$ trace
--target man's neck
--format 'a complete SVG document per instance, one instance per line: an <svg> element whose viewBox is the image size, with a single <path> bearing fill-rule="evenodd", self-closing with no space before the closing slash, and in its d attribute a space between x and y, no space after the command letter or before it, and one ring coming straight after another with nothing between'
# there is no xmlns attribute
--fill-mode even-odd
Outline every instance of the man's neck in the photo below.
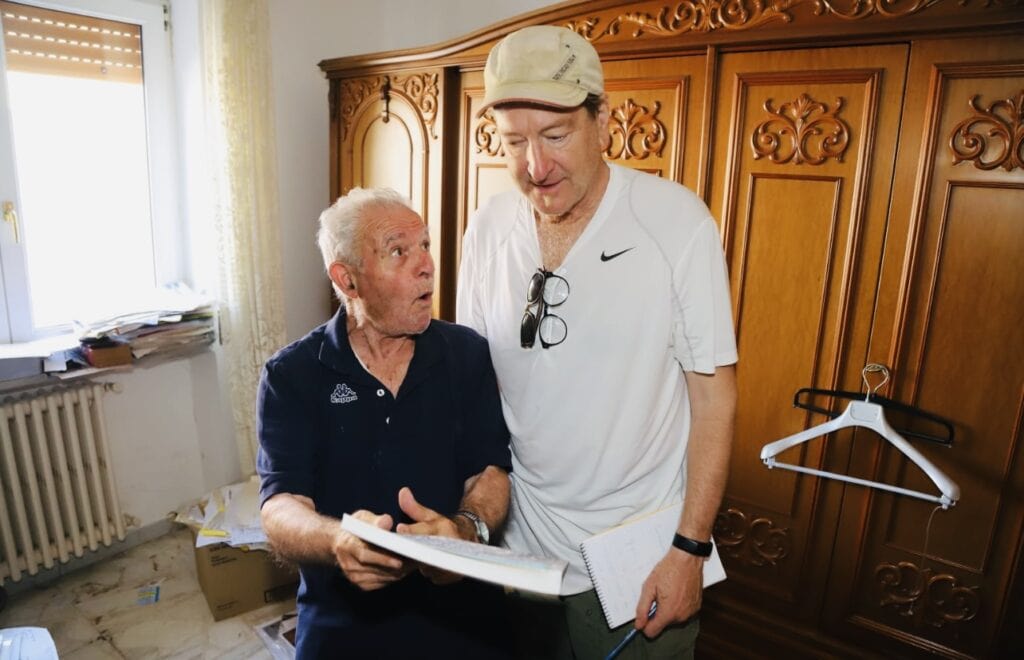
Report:
<svg viewBox="0 0 1024 660"><path fill-rule="evenodd" d="M366 370L388 388L396 396L405 376L415 350L415 339L409 335L390 335L382 331L356 307L345 317L350 346L354 353Z"/></svg>
<svg viewBox="0 0 1024 660"><path fill-rule="evenodd" d="M557 216L545 215L534 211L540 251L544 268L553 271L561 266L569 252L582 234L597 211L604 197L610 178L610 168L603 162L592 193L583 199L567 213Z"/></svg>

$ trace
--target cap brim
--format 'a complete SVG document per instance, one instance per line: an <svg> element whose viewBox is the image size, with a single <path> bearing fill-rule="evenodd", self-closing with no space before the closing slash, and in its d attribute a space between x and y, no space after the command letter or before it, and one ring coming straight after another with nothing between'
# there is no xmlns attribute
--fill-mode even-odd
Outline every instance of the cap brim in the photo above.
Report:
<svg viewBox="0 0 1024 660"><path fill-rule="evenodd" d="M588 92L584 89L575 85L562 84L554 81L546 82L533 81L525 83L511 83L499 86L489 91L485 96L483 106L475 113L478 118L496 105L508 103L519 103L532 104L559 109L569 109L578 107L586 100Z"/></svg>

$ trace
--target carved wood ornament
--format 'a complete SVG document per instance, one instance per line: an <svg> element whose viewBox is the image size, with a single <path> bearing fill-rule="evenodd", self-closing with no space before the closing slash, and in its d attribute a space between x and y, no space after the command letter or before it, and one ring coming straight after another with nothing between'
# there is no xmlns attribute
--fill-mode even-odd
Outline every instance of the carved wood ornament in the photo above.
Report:
<svg viewBox="0 0 1024 660"><path fill-rule="evenodd" d="M635 26L631 37L638 38L648 35L663 37L693 32L709 32L719 29L747 29L774 20L789 22L793 17L784 11L801 0L689 0L662 7L656 16L646 12L628 12L615 17L602 29L598 28L601 20L598 16L568 23L567 27L575 31L589 41L595 42L605 37L618 34L624 24Z"/></svg>
<svg viewBox="0 0 1024 660"><path fill-rule="evenodd" d="M346 137L351 123L360 107L368 97L378 92L385 82L385 77L347 79L341 80L340 91L340 117L341 121L340 136L343 141Z"/></svg>
<svg viewBox="0 0 1024 660"><path fill-rule="evenodd" d="M752 522L747 514L740 510L732 507L717 514L713 534L720 551L727 556L753 566L774 566L789 555L790 549L789 528L776 528L774 521L764 517L755 518Z"/></svg>
<svg viewBox="0 0 1024 660"><path fill-rule="evenodd" d="M504 156L504 151L500 136L498 136L496 125L492 112L489 108L481 117L474 132L474 139L477 153L485 153L489 156L494 157L499 157Z"/></svg>
<svg viewBox="0 0 1024 660"><path fill-rule="evenodd" d="M406 97L418 111L429 130L432 138L437 139L434 126L438 108L438 73L425 73L402 76L390 76L391 87L400 91L402 95Z"/></svg>
<svg viewBox="0 0 1024 660"><path fill-rule="evenodd" d="M772 116L757 125L751 137L751 145L755 160L766 156L774 163L783 164L792 161L796 164L807 163L818 166L831 157L841 162L849 143L849 127L837 116L843 105L842 97L837 99L834 110L830 110L826 104L816 101L806 94L802 94L795 101L783 103L778 110L774 110L771 99L766 99L763 105L765 111Z"/></svg>
<svg viewBox="0 0 1024 660"><path fill-rule="evenodd" d="M352 121L366 100L371 96L379 94L384 106L382 112L382 121L387 122L390 118L390 104L393 94L402 97L414 108L418 111L432 138L438 139L434 128L438 107L438 73L424 73L404 76L388 75L369 78L343 79L340 86L341 110L340 138L344 140L350 128ZM330 99L334 104L338 101Z"/></svg>
<svg viewBox="0 0 1024 660"><path fill-rule="evenodd" d="M605 154L608 158L628 160L632 159L643 160L652 155L660 156L667 141L667 132L664 125L657 117L661 107L661 103L655 100L653 112L644 106L636 104L632 99L628 99L611 111L609 129L611 142Z"/></svg>
<svg viewBox="0 0 1024 660"><path fill-rule="evenodd" d="M1014 97L997 101L985 109L978 105L979 94L969 98L968 104L975 114L959 122L954 128L949 139L949 146L952 152L954 165L964 161L971 161L977 169L990 170L1000 167L1009 172L1016 168L1024 168L1024 89ZM986 154L990 154L989 160L985 159Z"/></svg>
<svg viewBox="0 0 1024 660"><path fill-rule="evenodd" d="M626 12L615 17L602 27L602 19L597 16L570 22L565 25L593 43L607 37L618 35L624 26L632 26L631 38L676 36L690 32L708 33L718 30L747 30L771 22L789 23L795 19L790 10L803 5L810 6L816 16L829 15L846 20L860 20L876 15L888 18L900 18L923 11L935 5L953 0L706 0L687 0L663 6L656 14L640 11ZM981 4L986 7L996 3L1011 3L1020 0L981 0ZM970 4L971 0L955 0L962 5Z"/></svg>
<svg viewBox="0 0 1024 660"><path fill-rule="evenodd" d="M912 617L917 624L925 623L938 628L971 620L976 616L980 603L976 587L968 587L961 585L956 577L947 573L938 574L927 568L922 569L911 562L902 561L896 564L884 563L876 567L875 576L880 595L879 606L894 609L902 616Z"/></svg>

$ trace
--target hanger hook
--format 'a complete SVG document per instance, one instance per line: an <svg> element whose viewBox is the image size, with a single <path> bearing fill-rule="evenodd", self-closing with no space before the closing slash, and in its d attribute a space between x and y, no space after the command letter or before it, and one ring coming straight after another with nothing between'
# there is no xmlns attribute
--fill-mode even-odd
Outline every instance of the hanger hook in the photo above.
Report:
<svg viewBox="0 0 1024 660"><path fill-rule="evenodd" d="M862 370L862 379L867 390L865 401L870 401L871 396L877 393L878 390L888 382L890 375L889 369L885 365L878 363L868 363ZM868 379L868 373L881 373L883 377L882 381L872 387Z"/></svg>

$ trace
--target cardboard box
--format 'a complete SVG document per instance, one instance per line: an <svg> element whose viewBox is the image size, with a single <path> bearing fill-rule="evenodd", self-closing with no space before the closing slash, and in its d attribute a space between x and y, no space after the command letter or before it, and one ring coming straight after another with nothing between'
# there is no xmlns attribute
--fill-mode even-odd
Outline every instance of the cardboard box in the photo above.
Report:
<svg viewBox="0 0 1024 660"><path fill-rule="evenodd" d="M283 567L275 563L268 552L260 550L244 550L220 544L195 549L195 555L198 580L215 620L219 621L257 608L269 603L295 597L299 579L297 570L292 567Z"/></svg>

